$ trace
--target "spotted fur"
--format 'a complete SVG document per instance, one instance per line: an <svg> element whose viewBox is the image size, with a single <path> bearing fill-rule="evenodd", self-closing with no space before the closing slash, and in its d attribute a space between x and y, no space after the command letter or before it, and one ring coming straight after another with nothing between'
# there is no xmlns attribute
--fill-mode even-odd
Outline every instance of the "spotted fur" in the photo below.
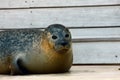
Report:
<svg viewBox="0 0 120 80"><path fill-rule="evenodd" d="M0 34L0 73L3 74L23 74L40 73L50 73L61 72L65 72L69 70L72 64L72 51L71 36L69 30L62 25L58 24L54 24L52 25L51 25L43 31L42 31L38 29L25 29L11 30L1 31ZM53 35L54 35L58 38L54 40ZM67 34L67 37L64 36Z"/></svg>

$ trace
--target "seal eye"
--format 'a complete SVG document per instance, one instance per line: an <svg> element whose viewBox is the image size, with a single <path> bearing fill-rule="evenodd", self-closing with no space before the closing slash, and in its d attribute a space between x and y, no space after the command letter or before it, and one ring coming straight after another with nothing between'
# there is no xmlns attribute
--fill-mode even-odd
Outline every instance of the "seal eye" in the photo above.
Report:
<svg viewBox="0 0 120 80"><path fill-rule="evenodd" d="M69 34L66 34L65 37L68 38L69 36Z"/></svg>
<svg viewBox="0 0 120 80"><path fill-rule="evenodd" d="M53 35L52 38L53 39L57 39L57 36Z"/></svg>

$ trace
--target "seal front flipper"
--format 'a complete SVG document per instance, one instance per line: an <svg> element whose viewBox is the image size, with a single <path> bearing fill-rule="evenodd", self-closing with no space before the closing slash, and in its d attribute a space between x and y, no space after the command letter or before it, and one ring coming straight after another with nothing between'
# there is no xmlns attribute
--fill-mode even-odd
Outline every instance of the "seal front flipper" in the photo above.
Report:
<svg viewBox="0 0 120 80"><path fill-rule="evenodd" d="M25 68L24 63L23 56L19 56L18 54L18 56L14 58L9 66L10 72L11 75L24 74L28 74L29 73L27 69Z"/></svg>

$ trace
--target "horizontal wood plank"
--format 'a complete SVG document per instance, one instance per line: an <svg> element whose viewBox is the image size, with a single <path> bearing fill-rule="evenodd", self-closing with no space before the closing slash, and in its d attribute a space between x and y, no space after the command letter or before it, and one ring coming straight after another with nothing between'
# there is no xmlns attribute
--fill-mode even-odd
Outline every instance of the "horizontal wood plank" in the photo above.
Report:
<svg viewBox="0 0 120 80"><path fill-rule="evenodd" d="M70 29L70 31L72 35L73 42L90 42L105 41L120 41L120 28L84 28L80 29L82 28L79 28L75 29Z"/></svg>
<svg viewBox="0 0 120 80"><path fill-rule="evenodd" d="M85 43L87 42L84 42L80 43L73 43L73 48L74 60L74 64L120 64L120 42L89 42Z"/></svg>
<svg viewBox="0 0 120 80"><path fill-rule="evenodd" d="M91 7L73 8L61 8L43 9L34 9L12 10L0 10L0 27L1 29L10 28L44 28L51 24L58 23L62 24L68 27L96 27L103 26L101 27L108 26L120 26L120 9L119 11L120 6L109 6L105 7Z"/></svg>
<svg viewBox="0 0 120 80"><path fill-rule="evenodd" d="M92 0L94 1L86 0L51 0L53 1L49 0L45 0L47 1L41 0L33 0L31 4L31 6L36 7L53 7L66 6L88 6L101 5L116 5L120 4L120 1L118 0Z"/></svg>
<svg viewBox="0 0 120 80"><path fill-rule="evenodd" d="M0 0L0 8L23 8L38 7L53 7L68 6L87 6L102 5L116 5L120 4L120 1L118 0L92 0L94 1L86 0L51 0L53 1L49 0Z"/></svg>

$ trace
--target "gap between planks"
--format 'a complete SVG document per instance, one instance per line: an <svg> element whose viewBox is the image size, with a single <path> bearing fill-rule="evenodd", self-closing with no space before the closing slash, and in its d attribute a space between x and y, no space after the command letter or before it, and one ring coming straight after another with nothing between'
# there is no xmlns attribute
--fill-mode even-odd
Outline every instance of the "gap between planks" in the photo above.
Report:
<svg viewBox="0 0 120 80"><path fill-rule="evenodd" d="M9 8L0 8L0 10L15 10L28 9L46 9L59 8L77 8L90 7L103 7L116 6L120 6L120 4L111 4L109 5L90 5L76 6L52 6L46 7L48 6L44 7L23 7Z"/></svg>

